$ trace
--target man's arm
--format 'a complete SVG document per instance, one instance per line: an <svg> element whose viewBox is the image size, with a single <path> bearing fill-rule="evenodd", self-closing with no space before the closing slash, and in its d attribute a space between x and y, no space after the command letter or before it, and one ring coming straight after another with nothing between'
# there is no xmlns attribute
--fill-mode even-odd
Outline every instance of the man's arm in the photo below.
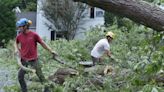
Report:
<svg viewBox="0 0 164 92"><path fill-rule="evenodd" d="M109 57L113 60L115 61L116 60L109 50L105 50L105 52L107 55Z"/></svg>
<svg viewBox="0 0 164 92"><path fill-rule="evenodd" d="M43 48L47 50L51 53L52 53L52 51L50 47L44 42L43 43L43 40L41 44Z"/></svg>
<svg viewBox="0 0 164 92"><path fill-rule="evenodd" d="M14 45L15 53L18 53L19 47L17 42L15 40Z"/></svg>
<svg viewBox="0 0 164 92"><path fill-rule="evenodd" d="M57 55L57 53L50 48L40 37L38 34L35 34L36 41L41 44L42 47L47 50L54 55L58 56Z"/></svg>
<svg viewBox="0 0 164 92"><path fill-rule="evenodd" d="M55 55L57 55L57 53L50 48L43 40L41 44L43 48L47 50L51 53Z"/></svg>
<svg viewBox="0 0 164 92"><path fill-rule="evenodd" d="M108 57L111 57L111 52L109 50L105 50L105 54L106 53Z"/></svg>

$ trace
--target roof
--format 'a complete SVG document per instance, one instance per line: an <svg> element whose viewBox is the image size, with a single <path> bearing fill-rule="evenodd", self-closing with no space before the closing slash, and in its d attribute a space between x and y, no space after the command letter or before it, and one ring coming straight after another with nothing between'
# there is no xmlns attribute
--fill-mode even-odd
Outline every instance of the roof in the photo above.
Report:
<svg viewBox="0 0 164 92"><path fill-rule="evenodd" d="M36 28L36 12L24 12L20 13L16 13L17 20L18 20L22 18L26 18L32 21L32 26L31 24L30 28Z"/></svg>

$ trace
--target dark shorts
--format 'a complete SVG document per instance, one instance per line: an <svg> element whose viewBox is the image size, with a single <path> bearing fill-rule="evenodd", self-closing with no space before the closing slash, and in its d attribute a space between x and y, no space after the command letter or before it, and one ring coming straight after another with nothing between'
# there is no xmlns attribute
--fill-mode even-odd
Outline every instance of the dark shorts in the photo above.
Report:
<svg viewBox="0 0 164 92"><path fill-rule="evenodd" d="M100 62L100 59L98 58L94 58L96 57L90 56L92 57L93 65L95 65L95 64Z"/></svg>

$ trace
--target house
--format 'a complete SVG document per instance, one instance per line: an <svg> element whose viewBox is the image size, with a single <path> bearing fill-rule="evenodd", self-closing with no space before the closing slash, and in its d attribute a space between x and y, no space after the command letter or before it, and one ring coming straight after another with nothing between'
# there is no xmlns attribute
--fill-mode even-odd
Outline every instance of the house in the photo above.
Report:
<svg viewBox="0 0 164 92"><path fill-rule="evenodd" d="M104 11L101 9L93 7L88 7L86 10L86 17L80 22L83 22L82 26L81 24L80 27L81 28L83 29L78 29L76 34L75 37L77 39L85 38L84 37L84 32L85 32L91 28L92 27L104 25ZM36 31L39 35L43 38L43 37L49 39L49 40L53 40L59 37L63 37L62 33L60 32L57 33L53 31L51 27L48 27L44 24L52 24L48 22L50 21L46 20L46 19L43 15L43 11L41 9L41 2L38 1L40 0L38 0L37 13Z"/></svg>
<svg viewBox="0 0 164 92"><path fill-rule="evenodd" d="M77 33L76 34L75 38L79 39L80 37L80 39L85 37L84 32L88 31L90 28L97 26L103 26L104 24L104 11L102 9L94 7L88 7L86 11L87 12L86 17L80 22L83 22L82 26L81 24L80 27L81 28L83 29L78 29Z"/></svg>

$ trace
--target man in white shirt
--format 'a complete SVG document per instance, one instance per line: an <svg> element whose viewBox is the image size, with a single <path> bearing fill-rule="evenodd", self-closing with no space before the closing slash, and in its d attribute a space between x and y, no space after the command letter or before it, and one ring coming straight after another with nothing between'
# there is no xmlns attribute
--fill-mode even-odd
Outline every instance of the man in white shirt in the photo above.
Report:
<svg viewBox="0 0 164 92"><path fill-rule="evenodd" d="M106 38L99 40L94 47L91 52L92 62L93 60L93 65L95 65L95 63L98 63L102 61L101 58L103 55L103 54L107 54L107 56L111 57L110 47L110 43L111 43L114 37L114 33L110 31L108 33L107 31Z"/></svg>

